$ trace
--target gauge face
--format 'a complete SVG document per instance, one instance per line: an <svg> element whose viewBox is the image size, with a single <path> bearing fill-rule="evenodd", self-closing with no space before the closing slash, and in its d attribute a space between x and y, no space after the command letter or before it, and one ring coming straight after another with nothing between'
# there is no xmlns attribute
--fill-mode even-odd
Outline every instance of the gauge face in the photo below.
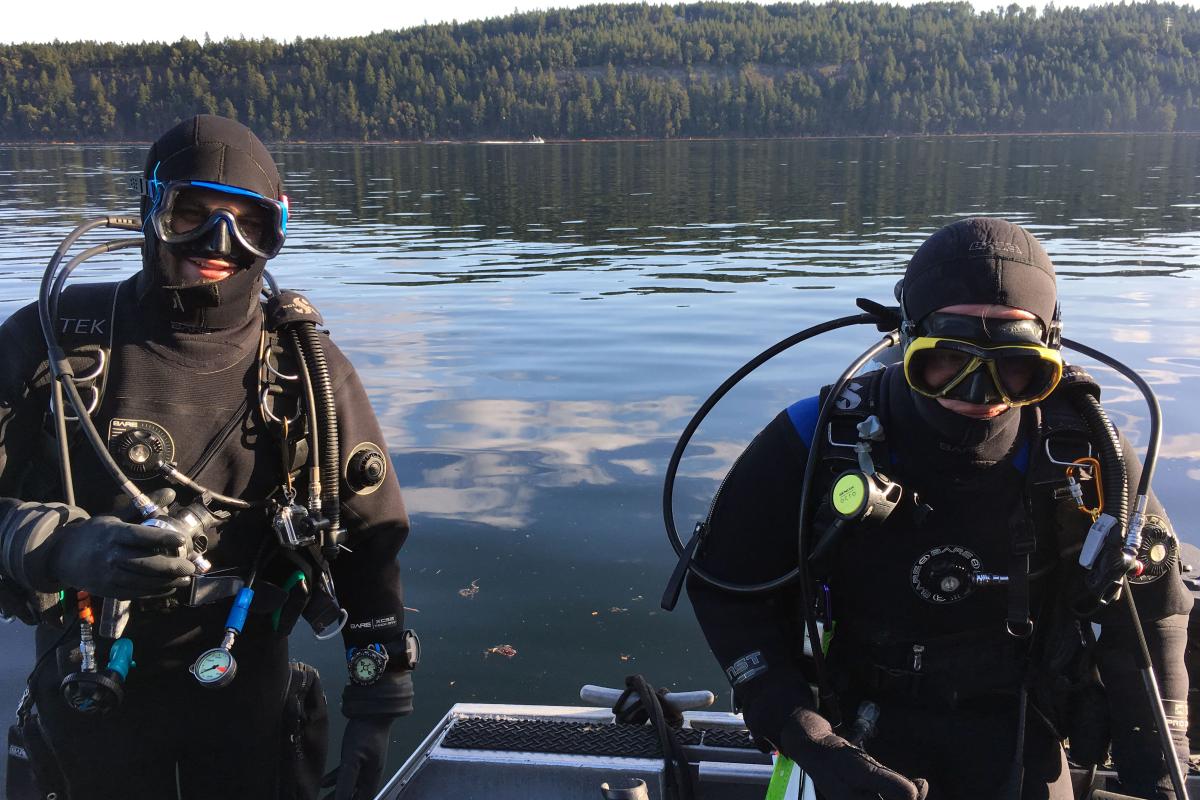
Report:
<svg viewBox="0 0 1200 800"><path fill-rule="evenodd" d="M373 683L379 677L379 665L375 659L364 656L360 656L355 661L353 665L353 670L356 678L365 683Z"/></svg>
<svg viewBox="0 0 1200 800"><path fill-rule="evenodd" d="M214 648L203 653L192 666L190 671L201 684L213 687L219 687L227 685L233 678L236 672L236 663L231 653L223 648Z"/></svg>

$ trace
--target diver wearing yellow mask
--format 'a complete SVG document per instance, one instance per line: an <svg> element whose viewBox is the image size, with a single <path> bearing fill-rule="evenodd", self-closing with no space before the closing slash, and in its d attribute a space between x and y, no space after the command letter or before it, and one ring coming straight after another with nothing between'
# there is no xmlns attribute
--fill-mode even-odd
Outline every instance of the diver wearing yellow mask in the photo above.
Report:
<svg viewBox="0 0 1200 800"><path fill-rule="evenodd" d="M995 218L970 218L938 230L913 254L899 290L903 362L850 380L822 431L816 429L824 395L801 400L779 414L744 451L714 497L695 564L702 572L735 585L764 584L797 567L797 524L810 449L820 447L814 484L826 499L812 516L816 542L807 560L824 636L827 691L814 697L815 665L802 642L807 603L795 584L754 594L723 591L693 572L686 586L710 647L726 672L750 730L802 766L826 800L1073 799L1062 739L1069 737L1076 763L1102 763L1110 743L1124 792L1144 797L1173 797L1153 718L1149 718L1135 666L1136 633L1111 594L1096 604L1078 553L1105 504L1096 459L1098 432L1078 413L1074 395L1098 397L1100 389L1081 371L1064 365L1053 264L1039 242L1020 226ZM1183 657L1190 600L1173 554L1177 545L1170 523L1151 493L1146 508L1148 549L1131 581L1177 750L1186 758L1186 677ZM1140 464L1128 444L1112 432L1113 451L1123 462L1128 487L1138 484ZM1103 630L1096 642L1090 622Z"/></svg>

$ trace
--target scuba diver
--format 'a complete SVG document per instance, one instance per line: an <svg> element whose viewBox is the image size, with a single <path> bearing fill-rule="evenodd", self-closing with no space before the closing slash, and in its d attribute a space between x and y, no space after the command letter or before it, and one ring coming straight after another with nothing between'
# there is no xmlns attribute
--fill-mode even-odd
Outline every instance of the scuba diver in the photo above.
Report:
<svg viewBox="0 0 1200 800"><path fill-rule="evenodd" d="M935 231L913 255L897 288L898 310L859 301L903 349L903 361L858 375L853 367L833 389L791 405L762 430L737 459L687 549L674 581L676 598L689 552L695 553L686 584L695 613L752 733L803 769L826 800L942 800L1075 798L1062 741L1069 738L1071 762L1094 768L1112 755L1124 794L1171 799L1182 779L1165 739L1187 765L1185 643L1191 596L1181 580L1176 534L1148 486L1149 472L1103 414L1099 386L1080 369L1064 365L1054 267L1040 243L1020 226L995 218L969 218ZM1144 486L1136 508L1123 506L1127 486ZM1122 541L1125 513L1139 535ZM1146 702L1156 679L1162 705ZM801 580L779 580L789 570Z"/></svg>
<svg viewBox="0 0 1200 800"><path fill-rule="evenodd" d="M346 723L336 784L337 800L374 797L381 780L393 720L411 712L419 643L405 623L398 553L408 534L409 522L378 423L352 365L322 331L320 314L302 295L280 290L265 268L284 244L290 208L272 155L248 128L232 120L203 114L177 124L151 146L141 178L141 217L112 216L80 226L60 247L46 272L39 301L12 314L0 332L0 611L36 627L37 659L10 735L8 798L315 798L321 785L327 737L324 695L314 669L288 660L287 634L302 616L320 638L342 637L350 676L341 698ZM130 245L141 246L142 270L124 282L62 286L82 259ZM144 237L100 244L59 269L66 250L85 232L103 226L139 231Z"/></svg>

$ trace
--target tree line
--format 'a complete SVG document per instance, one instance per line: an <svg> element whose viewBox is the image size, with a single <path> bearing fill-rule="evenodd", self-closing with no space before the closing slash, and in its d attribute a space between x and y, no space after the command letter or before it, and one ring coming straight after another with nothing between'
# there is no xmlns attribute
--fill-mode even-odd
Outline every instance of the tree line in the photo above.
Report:
<svg viewBox="0 0 1200 800"><path fill-rule="evenodd" d="M1017 6L979 14L967 3L930 3L908 7L872 3L774 4L701 2L675 5L613 4L515 14L481 21L439 24L345 39L183 41L126 45L94 42L0 45L0 141L146 140L191 113L217 113L240 120L270 140L403 140L551 138L782 136L1011 132L1200 130L1200 11L1175 4L1145 3L1042 10Z"/></svg>

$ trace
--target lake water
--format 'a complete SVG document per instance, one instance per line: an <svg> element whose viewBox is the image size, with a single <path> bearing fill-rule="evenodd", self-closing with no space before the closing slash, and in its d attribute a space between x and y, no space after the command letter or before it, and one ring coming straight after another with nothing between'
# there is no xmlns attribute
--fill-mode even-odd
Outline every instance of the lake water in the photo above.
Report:
<svg viewBox="0 0 1200 800"><path fill-rule="evenodd" d="M887 301L908 256L929 232L963 215L994 213L1021 223L1039 235L1058 266L1066 335L1109 352L1142 372L1160 395L1166 421L1156 486L1185 541L1200 543L1193 521L1200 478L1200 404L1186 399L1200 391L1200 218L1200 137L1180 136L1016 137L515 145L277 146L293 211L289 242L271 269L283 285L307 293L357 367L377 410L414 521L403 555L411 620L425 643L415 714L395 727L390 763L394 768L454 701L574 703L582 682L617 685L636 670L658 685L726 690L685 601L674 615L659 611L658 599L675 560L662 532L661 475L679 431L707 394L746 359L804 326L853 312L856 296ZM0 147L0 319L32 299L47 258L61 237L83 217L137 209L124 181L140 169L142 147ZM825 337L776 359L732 393L701 428L685 462L675 504L681 528L688 531L737 453L781 407L829 382L875 335L865 328ZM1145 441L1147 416L1137 393L1107 369L1096 369L1110 414L1135 443ZM15 625L0 630L0 709L15 703L28 661L28 632ZM294 650L320 668L335 704L343 681L341 649L297 630ZM134 256L90 261L80 279L113 280L137 269ZM484 653L500 643L517 648L513 659Z"/></svg>

